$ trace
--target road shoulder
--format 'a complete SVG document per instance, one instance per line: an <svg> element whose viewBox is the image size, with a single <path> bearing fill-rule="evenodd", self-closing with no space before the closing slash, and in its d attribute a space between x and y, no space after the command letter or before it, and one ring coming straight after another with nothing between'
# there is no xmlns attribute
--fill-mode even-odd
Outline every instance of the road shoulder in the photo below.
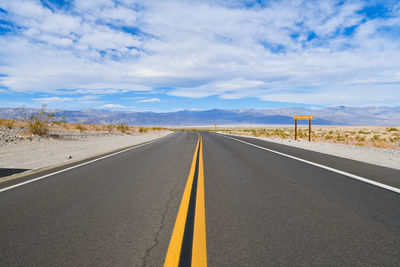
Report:
<svg viewBox="0 0 400 267"><path fill-rule="evenodd" d="M59 156L54 158L51 158L58 149L56 144L52 143L50 150L41 157L49 160L47 161L43 160L37 168L32 169L28 169L24 172L6 176L0 178L0 187L3 188L12 184L15 179L18 179L18 182L31 179L32 178L54 172L80 164L87 162L132 148L165 138L170 136L175 132L163 131L157 135L139 136L143 138L132 138L128 144L125 138L124 142L116 142L111 145L103 147L95 147L95 149L80 149L80 157L69 159L66 157ZM17 165L22 159L18 159L19 152L12 156L15 157L6 159L9 161L17 161ZM73 150L79 143L70 140L70 150ZM85 144L85 148L96 146L96 142L92 143L89 142ZM30 157L35 157L35 151L30 151ZM64 154L68 154L68 151L64 152ZM26 167L22 163L22 168ZM7 166L11 168L16 166ZM114 137L106 137L110 139ZM2 162L2 166L6 163ZM21 165L17 167L21 168ZM98 152L100 148L100 152Z"/></svg>

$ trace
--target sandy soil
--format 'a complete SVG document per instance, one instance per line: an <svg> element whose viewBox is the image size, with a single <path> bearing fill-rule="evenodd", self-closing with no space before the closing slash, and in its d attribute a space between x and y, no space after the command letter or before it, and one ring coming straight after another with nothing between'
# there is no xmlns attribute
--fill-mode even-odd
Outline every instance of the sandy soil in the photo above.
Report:
<svg viewBox="0 0 400 267"><path fill-rule="evenodd" d="M342 144L365 147L374 147L390 149L400 149L400 127L357 126L312 126L312 141L314 142ZM294 127L282 126L272 126L270 127L232 128L221 129L224 133L236 134L248 136L261 137L288 139L294 139ZM308 126L301 125L298 130L298 139L303 140L308 140Z"/></svg>
<svg viewBox="0 0 400 267"><path fill-rule="evenodd" d="M247 136L249 137L268 141L301 148L314 151L332 155L355 160L377 165L396 169L400 169L400 149L386 149L374 147L365 147L350 145L334 143L326 143L302 141L295 141L290 139L286 139L269 137L257 137Z"/></svg>
<svg viewBox="0 0 400 267"><path fill-rule="evenodd" d="M14 144L4 146L0 146L0 168L36 169L79 159L125 147L149 141L168 135L171 131L158 131L134 135L130 135L126 134L122 135L94 136L88 136L84 138L73 140L63 140L51 139L39 142Z"/></svg>

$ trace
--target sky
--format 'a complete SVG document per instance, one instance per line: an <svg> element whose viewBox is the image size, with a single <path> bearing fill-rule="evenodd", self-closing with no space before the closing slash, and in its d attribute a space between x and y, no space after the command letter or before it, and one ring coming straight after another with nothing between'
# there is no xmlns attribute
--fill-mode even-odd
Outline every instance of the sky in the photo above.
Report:
<svg viewBox="0 0 400 267"><path fill-rule="evenodd" d="M161 112L184 110L231 109L263 109L289 107L322 108L332 106L400 106L400 1L373 1L311 1L191 0L142 0L44 0L38 1L0 0L0 107L39 107L45 103L50 108L75 110L94 109Z"/></svg>

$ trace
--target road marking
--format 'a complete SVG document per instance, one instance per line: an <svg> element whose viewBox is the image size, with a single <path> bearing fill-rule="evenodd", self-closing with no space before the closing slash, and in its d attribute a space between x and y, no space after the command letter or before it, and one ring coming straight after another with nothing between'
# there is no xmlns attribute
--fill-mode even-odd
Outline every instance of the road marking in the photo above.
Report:
<svg viewBox="0 0 400 267"><path fill-rule="evenodd" d="M165 267L188 266L207 266L205 230L204 186L203 160L202 155L202 139L200 133L194 154L187 182L184 191L168 249L164 264Z"/></svg>
<svg viewBox="0 0 400 267"><path fill-rule="evenodd" d="M192 187L194 176L196 164L196 157L198 150L200 142L200 138L199 137L197 144L194 154L190 171L181 202L177 217L175 223L174 228L169 245L169 246L164 264L165 267L178 266L179 264L180 255L185 226L189 204L190 196L192 189Z"/></svg>
<svg viewBox="0 0 400 267"><path fill-rule="evenodd" d="M349 177L378 187L400 194L400 189L395 187L384 184L356 175L343 171L330 167L320 164L306 160L293 156L273 150L260 146L247 142L228 136L222 134L218 134L226 138L230 139L261 149L277 154L283 156L315 166Z"/></svg>
<svg viewBox="0 0 400 267"><path fill-rule="evenodd" d="M205 212L204 182L204 174L203 155L202 151L203 147L202 140L201 136L199 135L201 141L200 145L199 164L198 179L197 188L195 216L193 239L192 262L191 260L192 266L196 267L207 266L206 238Z"/></svg>
<svg viewBox="0 0 400 267"><path fill-rule="evenodd" d="M0 189L0 193L18 187L46 178L51 176L71 170L91 163L120 154L128 151L134 149L150 144L156 142L160 141L168 137L170 137L170 135L157 139L140 145L139 145L119 151L99 158L92 160L64 169L45 175L29 180L13 185Z"/></svg>

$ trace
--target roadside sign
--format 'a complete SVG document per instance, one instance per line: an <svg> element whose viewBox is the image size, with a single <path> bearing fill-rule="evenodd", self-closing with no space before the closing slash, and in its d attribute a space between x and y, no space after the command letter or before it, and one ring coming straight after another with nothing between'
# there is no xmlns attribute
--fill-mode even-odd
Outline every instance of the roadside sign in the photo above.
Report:
<svg viewBox="0 0 400 267"><path fill-rule="evenodd" d="M297 140L297 120L309 120L309 129L308 140L311 141L311 120L313 120L313 115L294 115L293 117L295 121L295 140Z"/></svg>
<svg viewBox="0 0 400 267"><path fill-rule="evenodd" d="M297 120L297 119L302 120L311 120L313 119L313 115L294 115L294 119Z"/></svg>

